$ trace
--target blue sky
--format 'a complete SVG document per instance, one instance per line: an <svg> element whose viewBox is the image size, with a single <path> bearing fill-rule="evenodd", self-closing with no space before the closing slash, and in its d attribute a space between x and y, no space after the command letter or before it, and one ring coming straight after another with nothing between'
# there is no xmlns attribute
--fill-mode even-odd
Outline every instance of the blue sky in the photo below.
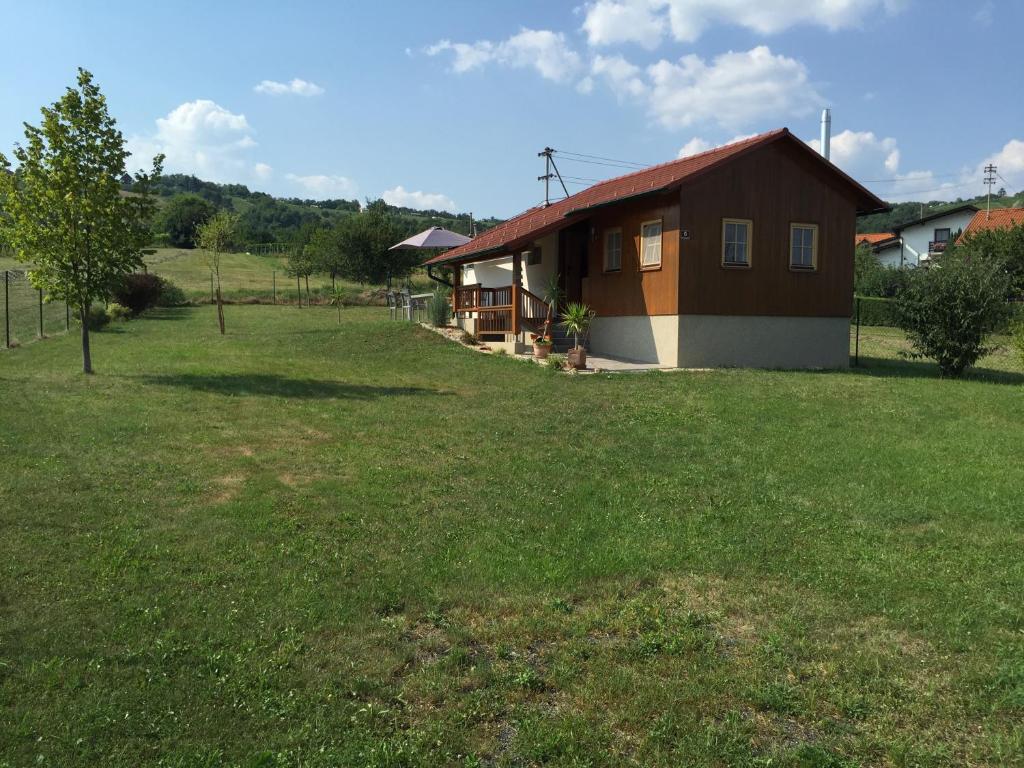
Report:
<svg viewBox="0 0 1024 768"><path fill-rule="evenodd" d="M57 99L80 65L93 72L137 155L168 154L167 168L291 197L381 197L401 205L444 207L506 217L542 200L540 148L546 147L649 164L784 125L808 141L817 137L821 107L833 108L833 160L887 199L949 199L983 193L980 167L993 160L1011 192L1024 189L1024 113L1016 42L1024 22L1024 3L1014 0L598 0L592 2L293 2L0 2L5 42L0 52L0 148L6 153L22 136L21 121L37 121L39 106ZM561 171L578 179L605 178L623 170L562 159Z"/></svg>

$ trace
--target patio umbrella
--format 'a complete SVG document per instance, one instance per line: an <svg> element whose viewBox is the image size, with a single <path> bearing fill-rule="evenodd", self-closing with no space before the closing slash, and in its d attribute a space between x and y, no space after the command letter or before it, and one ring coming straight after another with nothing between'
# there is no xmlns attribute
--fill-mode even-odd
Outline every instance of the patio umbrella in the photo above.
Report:
<svg viewBox="0 0 1024 768"><path fill-rule="evenodd" d="M415 235L393 246L388 250L409 249L433 249L452 248L469 242L471 238L448 230L438 226L434 226Z"/></svg>

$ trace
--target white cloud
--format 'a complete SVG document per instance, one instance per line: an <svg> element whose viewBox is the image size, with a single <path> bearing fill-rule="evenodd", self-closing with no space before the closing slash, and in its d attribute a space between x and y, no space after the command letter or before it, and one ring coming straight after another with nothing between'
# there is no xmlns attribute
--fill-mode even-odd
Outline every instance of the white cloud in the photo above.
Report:
<svg viewBox="0 0 1024 768"><path fill-rule="evenodd" d="M832 137L830 156L832 162L854 177L866 178L891 177L899 170L900 152L896 140L890 137L880 138L870 131L853 131L848 129ZM807 143L819 153L821 148L820 140L815 139Z"/></svg>
<svg viewBox="0 0 1024 768"><path fill-rule="evenodd" d="M667 22L662 10L664 4L650 0L600 0L586 7L586 14L582 27L591 45L611 45L626 42L635 42L649 49L655 48L661 41Z"/></svg>
<svg viewBox="0 0 1024 768"><path fill-rule="evenodd" d="M494 63L513 68L534 68L543 78L557 82L567 82L573 79L581 68L581 60L578 54L569 47L563 34L545 30L524 29L504 41L496 43L486 40L469 43L453 43L445 39L426 48L425 53L430 56L446 53L453 53L452 70L457 73L464 73Z"/></svg>
<svg viewBox="0 0 1024 768"><path fill-rule="evenodd" d="M973 17L975 22L982 26L988 27L993 23L995 8L992 0L985 0L976 11Z"/></svg>
<svg viewBox="0 0 1024 768"><path fill-rule="evenodd" d="M258 162L253 166L253 172L256 177L261 180L267 180L272 176L273 170L269 164Z"/></svg>
<svg viewBox="0 0 1024 768"><path fill-rule="evenodd" d="M314 96L320 95L325 92L324 88L314 83L299 78L295 78L286 83L269 80L263 80L254 87L254 92L271 95L285 95Z"/></svg>
<svg viewBox="0 0 1024 768"><path fill-rule="evenodd" d="M406 190L401 184L382 193L381 197L386 202L391 205L421 210L431 209L436 210L457 211L457 205L452 199L442 193L430 193Z"/></svg>
<svg viewBox="0 0 1024 768"><path fill-rule="evenodd" d="M163 117L156 120L156 132L148 136L133 136L128 139L128 147L133 156L132 165L145 165L148 158L160 152L166 155L165 167L168 171L191 173L208 180L217 181L237 181L248 178L253 172L254 167L248 157L249 151L257 145L251 127L243 114L236 114L210 100L200 99L182 104Z"/></svg>
<svg viewBox="0 0 1024 768"><path fill-rule="evenodd" d="M968 169L940 174L927 170L900 171L901 155L897 140L891 137L880 137L870 131L845 130L831 139L831 161L851 176L869 188L882 198L891 202L910 200L945 200L972 196L979 191L981 175ZM816 139L807 143L816 151L820 151L820 141ZM1024 143L1021 143L1022 163L1024 163Z"/></svg>
<svg viewBox="0 0 1024 768"><path fill-rule="evenodd" d="M699 137L694 137L681 147L676 158L682 158L698 154L710 149L714 146L709 142Z"/></svg>
<svg viewBox="0 0 1024 768"><path fill-rule="evenodd" d="M756 134L742 134L734 137L723 144L714 144L699 137L694 137L681 147L676 158L682 158L694 155L721 146L741 141L752 137Z"/></svg>
<svg viewBox="0 0 1024 768"><path fill-rule="evenodd" d="M730 52L717 56L709 63L694 54L684 56L677 62L662 60L648 67L647 72L651 84L648 95L651 113L668 129L684 128L701 123L715 123L728 129L740 129L766 119L779 120L785 117L802 117L811 113L824 102L811 84L804 64L794 59L774 54L764 45L745 52Z"/></svg>
<svg viewBox="0 0 1024 768"><path fill-rule="evenodd" d="M620 100L627 96L635 98L647 94L648 87L642 79L642 70L621 56L604 57L599 55L594 58L591 67L592 76L603 78Z"/></svg>
<svg viewBox="0 0 1024 768"><path fill-rule="evenodd" d="M693 43L710 27L716 24L737 25L765 35L778 33L798 25L815 25L831 30L860 26L867 18L882 11L891 15L903 9L909 0L818 0L814 2L799 0L598 0L586 6L583 27L589 43L594 46L611 45L630 42L652 49L660 43L663 35L669 33L678 42Z"/></svg>
<svg viewBox="0 0 1024 768"><path fill-rule="evenodd" d="M299 175L292 173L288 173L285 178L303 190L309 196L316 199L327 199L352 198L357 193L357 186L353 181L346 177L338 175Z"/></svg>

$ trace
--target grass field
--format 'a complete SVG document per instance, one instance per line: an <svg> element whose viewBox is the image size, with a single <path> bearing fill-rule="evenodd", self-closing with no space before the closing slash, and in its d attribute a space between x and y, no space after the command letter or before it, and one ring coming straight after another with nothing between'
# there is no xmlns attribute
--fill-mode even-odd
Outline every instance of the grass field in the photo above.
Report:
<svg viewBox="0 0 1024 768"><path fill-rule="evenodd" d="M346 309L341 326L330 309L228 307L228 336L220 338L210 306L163 310L94 337L95 378L81 377L75 338L65 336L1 354L0 591L0 765L207 766L473 765L868 766L1024 765L1024 522L1020 444L1024 412L1020 374L943 382L924 364L894 363L843 374L727 371L569 377L508 358L475 354L370 308Z"/></svg>

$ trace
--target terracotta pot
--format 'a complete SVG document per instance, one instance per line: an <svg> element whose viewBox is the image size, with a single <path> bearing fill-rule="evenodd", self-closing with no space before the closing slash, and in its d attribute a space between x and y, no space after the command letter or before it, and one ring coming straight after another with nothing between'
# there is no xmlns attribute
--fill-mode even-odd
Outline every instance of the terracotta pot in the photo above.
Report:
<svg viewBox="0 0 1024 768"><path fill-rule="evenodd" d="M583 347L577 347L569 350L567 354L567 362L573 367L578 370L582 370L586 369L587 359L587 350Z"/></svg>
<svg viewBox="0 0 1024 768"><path fill-rule="evenodd" d="M533 354L536 359L546 359L549 355L552 348L552 344L539 344L535 342L533 345Z"/></svg>

